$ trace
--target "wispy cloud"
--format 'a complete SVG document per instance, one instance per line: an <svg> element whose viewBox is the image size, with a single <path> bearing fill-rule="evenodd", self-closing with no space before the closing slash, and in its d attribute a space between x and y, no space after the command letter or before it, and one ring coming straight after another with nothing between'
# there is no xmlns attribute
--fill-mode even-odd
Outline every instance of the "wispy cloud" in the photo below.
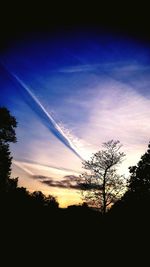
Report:
<svg viewBox="0 0 150 267"><path fill-rule="evenodd" d="M89 115L88 121L84 124L80 130L80 137L83 138L87 142L93 144L93 152L101 148L101 144L106 141L110 139L119 139L123 145L123 149L124 149L127 155L127 159L124 164L126 172L129 166L136 163L141 155L145 150L148 142L150 138L150 98L145 97L133 88L127 84L126 84L113 80L102 85L101 84L97 92L96 97L92 99L89 103L90 114ZM85 131L86 128L89 131Z"/></svg>
<svg viewBox="0 0 150 267"><path fill-rule="evenodd" d="M58 173L60 170L60 173L64 173L68 172L69 173L74 173L79 174L81 173L76 170L70 169L68 168L60 167L52 165L41 164L37 162L36 162L33 160L27 160L25 159L24 161L18 160L13 160L13 163L17 166L21 168L26 172L31 175L35 175L34 174L30 169L35 169L33 168L40 170L41 170L42 173L43 170L47 170L47 172L56 171Z"/></svg>
<svg viewBox="0 0 150 267"><path fill-rule="evenodd" d="M63 179L57 180L56 180L51 177L44 176L40 175L34 175L33 178L38 180L42 183L45 184L50 187L65 189L82 190L86 190L99 189L99 185L94 184L89 184L89 185L80 179L79 176L71 175L67 175L62 178Z"/></svg>
<svg viewBox="0 0 150 267"><path fill-rule="evenodd" d="M69 189L79 189L77 190L81 189L81 187L77 182L77 178L79 177L72 175L68 175L63 177L63 179L59 180L57 180L57 181L52 178L48 177L38 176L39 175L35 176L34 177L34 178L39 179L40 179L41 182L51 187L63 188L64 190L64 188Z"/></svg>
<svg viewBox="0 0 150 267"><path fill-rule="evenodd" d="M13 159L13 164L20 168L21 169L26 173L31 176L32 176L35 174L21 163L23 162L21 162L14 160Z"/></svg>
<svg viewBox="0 0 150 267"><path fill-rule="evenodd" d="M123 170L127 171L128 167L129 166L136 163L138 159L145 149L149 140L150 124L150 98L146 97L136 89L136 85L133 89L131 85L137 77L137 75L130 75L133 73L140 74L142 69L144 73L149 70L147 66L139 65L135 63L129 64L115 64L110 65L107 66L111 71L106 80L106 76L97 76L98 84L92 88L92 86L86 90L82 90L77 94L73 94L65 99L65 106L62 105L63 113L65 109L66 123L67 121L67 114L74 113L76 109L79 118L81 114L77 108L82 107L82 114L84 114L84 120L80 121L78 119L72 122L73 128L71 128L65 123L65 128L63 123L57 123L57 125L68 139L70 143L74 145L78 150L78 154L82 155L82 158L88 158L101 147L102 142L106 141L113 138L120 140L127 155L127 160L125 161ZM80 69L82 72L82 67L89 70L91 65L83 65ZM95 64L94 68L99 68L99 64ZM123 77L128 77L127 81L121 78ZM138 85L142 87L141 79ZM71 105L73 109L69 109ZM67 167L63 170L67 171ZM104 70L108 68L105 66ZM61 114L61 107L59 111Z"/></svg>
<svg viewBox="0 0 150 267"><path fill-rule="evenodd" d="M79 65L71 66L64 68L58 70L58 72L65 73L71 73L86 72L93 71L97 69L98 66L99 68L99 64L81 64Z"/></svg>
<svg viewBox="0 0 150 267"><path fill-rule="evenodd" d="M33 93L25 83L14 73L13 72L6 69L7 71L20 86L23 90L22 95L23 95L25 100L27 103L32 109L37 114L44 124L58 139L66 146L77 156L82 160L81 156L80 155L77 150L77 149L74 145L65 134L61 128L54 119L51 115L45 108L39 100Z"/></svg>

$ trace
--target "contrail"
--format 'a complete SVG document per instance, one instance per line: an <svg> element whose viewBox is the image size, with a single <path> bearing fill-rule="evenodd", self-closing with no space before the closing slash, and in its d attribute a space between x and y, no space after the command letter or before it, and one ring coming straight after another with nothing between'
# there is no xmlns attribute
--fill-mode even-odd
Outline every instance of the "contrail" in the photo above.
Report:
<svg viewBox="0 0 150 267"><path fill-rule="evenodd" d="M20 86L23 90L24 98L25 96L26 101L30 107L40 118L44 124L54 135L56 137L67 147L79 158L83 161L83 159L79 153L78 153L77 149L71 141L66 135L61 128L56 122L53 118L47 111L39 100L33 93L29 88L17 75L10 71L2 64L3 67Z"/></svg>
<svg viewBox="0 0 150 267"><path fill-rule="evenodd" d="M40 167L44 167L48 168L62 171L71 172L78 174L81 174L81 172L73 170L74 169L63 168L65 167L59 167L52 165L41 164L35 161L30 160L26 160L26 158L24 161L18 160L20 159L16 159L13 161L17 166L17 164L22 166L22 163L24 163L36 165Z"/></svg>
<svg viewBox="0 0 150 267"><path fill-rule="evenodd" d="M13 161L14 166L15 165L24 171L28 174L32 176L35 174L21 164L22 163L14 160Z"/></svg>

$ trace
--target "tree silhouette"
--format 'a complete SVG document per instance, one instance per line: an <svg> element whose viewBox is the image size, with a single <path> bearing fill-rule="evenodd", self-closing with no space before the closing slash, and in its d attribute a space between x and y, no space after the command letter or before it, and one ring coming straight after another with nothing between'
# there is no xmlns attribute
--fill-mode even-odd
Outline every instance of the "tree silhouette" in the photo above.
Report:
<svg viewBox="0 0 150 267"><path fill-rule="evenodd" d="M59 207L59 203L57 201L56 197L52 196L53 195L49 195L45 197L45 205L49 208L53 209L57 209Z"/></svg>
<svg viewBox="0 0 150 267"><path fill-rule="evenodd" d="M15 129L17 125L17 123L15 117L12 116L7 108L3 107L1 107L0 110L0 139L2 143L15 142L16 142L16 136Z"/></svg>
<svg viewBox="0 0 150 267"><path fill-rule="evenodd" d="M112 211L116 214L121 214L122 218L126 217L126 219L134 219L138 217L138 220L145 218L145 216L149 216L150 204L150 144L149 142L147 151L142 155L140 160L137 164L136 166L129 167L130 175L130 177L127 184L127 190L120 200L113 206Z"/></svg>
<svg viewBox="0 0 150 267"><path fill-rule="evenodd" d="M104 215L107 209L119 198L120 198L122 193L125 186L125 181L123 176L118 175L116 167L121 163L123 158L126 155L122 152L118 152L121 147L120 142L111 140L103 144L104 149L94 154L89 161L82 162L84 167L87 171L80 176L78 182L81 186L83 199L88 203L93 206L97 207L101 210Z"/></svg>
<svg viewBox="0 0 150 267"><path fill-rule="evenodd" d="M135 166L129 167L129 168L131 175L129 181L128 187L130 191L134 192L138 192L138 194L145 193L143 192L150 194L150 142L148 145L148 149L145 153L145 154L141 156L141 160L138 162L137 166Z"/></svg>
<svg viewBox="0 0 150 267"><path fill-rule="evenodd" d="M11 153L9 147L9 142L16 142L16 136L15 129L17 125L16 119L14 118L6 108L2 107L1 109L0 107L0 190L1 192L5 192L9 190L9 188L13 188L17 183L17 179L11 179L10 181L11 168L12 160Z"/></svg>
<svg viewBox="0 0 150 267"><path fill-rule="evenodd" d="M136 166L133 166L129 168L131 176L128 182L128 190L126 193L124 198L128 200L129 201L130 199L130 204L131 206L134 202L136 210L141 208L141 210L149 209L150 205L149 202L150 204L150 144L149 142L147 151L142 155L140 160Z"/></svg>
<svg viewBox="0 0 150 267"><path fill-rule="evenodd" d="M46 196L40 191L34 191L33 193L29 193L25 188L21 188L17 187L18 177L14 179L10 178L11 172L11 168L12 160L11 153L9 147L9 142L17 142L16 136L15 129L17 125L16 119L10 113L7 108L3 107L0 110L0 196L5 208L6 206L10 210L17 211L18 209L23 211L27 209L34 209L41 210L45 207L53 210L59 207L59 205L55 197L51 195Z"/></svg>
<svg viewBox="0 0 150 267"><path fill-rule="evenodd" d="M55 197L51 195L46 196L40 191L34 191L31 195L32 198L36 206L41 207L45 207L43 206L53 209L58 208L59 205Z"/></svg>

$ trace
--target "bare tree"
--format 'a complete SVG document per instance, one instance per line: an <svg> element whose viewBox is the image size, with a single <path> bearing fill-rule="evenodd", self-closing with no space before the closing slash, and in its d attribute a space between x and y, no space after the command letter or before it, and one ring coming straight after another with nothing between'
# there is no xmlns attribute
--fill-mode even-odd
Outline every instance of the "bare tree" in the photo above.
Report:
<svg viewBox="0 0 150 267"><path fill-rule="evenodd" d="M119 141L111 140L103 144L104 149L94 154L89 161L84 161L83 166L87 171L85 172L79 177L78 184L80 184L83 200L90 205L99 208L104 215L108 208L117 200L122 196L122 193L125 188L125 181L124 176L117 174L117 167L122 161L125 155L123 152L119 152L121 146Z"/></svg>

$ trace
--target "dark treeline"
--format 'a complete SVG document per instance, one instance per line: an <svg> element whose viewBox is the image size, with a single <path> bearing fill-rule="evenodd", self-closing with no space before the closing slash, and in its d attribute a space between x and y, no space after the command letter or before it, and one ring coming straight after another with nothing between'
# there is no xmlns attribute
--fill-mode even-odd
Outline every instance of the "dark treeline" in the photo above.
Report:
<svg viewBox="0 0 150 267"><path fill-rule="evenodd" d="M6 108L0 108L0 216L1 236L4 235L3 243L6 241L7 245L12 248L17 241L17 248L22 245L28 244L27 251L32 251L33 247L40 253L42 251L51 255L50 248L55 249L64 249L64 244L67 243L66 253L81 253L83 247L89 253L104 253L108 254L116 249L118 254L121 248L119 244L123 245L127 240L128 244L128 248L134 246L140 237L148 237L149 232L150 216L150 143L148 149L137 164L137 166L130 167L130 177L127 185L127 189L123 196L112 205L106 213L96 209L91 208L85 203L78 206L73 205L65 209L60 208L56 198L52 195L46 196L40 191L36 191L32 193L28 192L26 188L18 187L18 178L10 178L12 158L9 146L9 142L16 142L16 138L15 129L17 125L16 119L12 116ZM71 248L67 242L71 242L72 246ZM74 245L77 241L76 251ZM142 244L138 243L139 247Z"/></svg>

